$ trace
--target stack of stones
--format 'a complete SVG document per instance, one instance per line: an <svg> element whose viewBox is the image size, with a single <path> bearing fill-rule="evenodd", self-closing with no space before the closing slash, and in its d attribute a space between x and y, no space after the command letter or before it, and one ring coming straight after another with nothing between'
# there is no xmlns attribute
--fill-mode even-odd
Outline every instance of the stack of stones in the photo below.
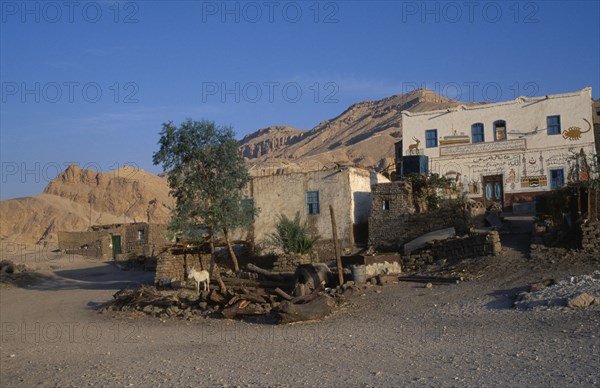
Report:
<svg viewBox="0 0 600 388"><path fill-rule="evenodd" d="M273 263L273 271L278 272L294 272L299 265L303 264L307 264L311 263L311 259L308 255L290 254L280 254L277 258Z"/></svg>
<svg viewBox="0 0 600 388"><path fill-rule="evenodd" d="M176 280L183 280L185 272L184 261L183 255L174 255L169 253L165 253L158 258L157 262L155 278L155 284L163 284L172 282Z"/></svg>
<svg viewBox="0 0 600 388"><path fill-rule="evenodd" d="M600 220L596 219L597 220L590 220L585 223L581 225L582 235L582 247L585 251L589 252L593 252L600 253Z"/></svg>
<svg viewBox="0 0 600 388"><path fill-rule="evenodd" d="M404 268L408 271L418 270L439 260L445 260L454 261L468 258L493 255L498 255L501 251L500 237L497 231L492 231L488 233L475 233L468 235L431 242L421 249L405 257L403 261Z"/></svg>
<svg viewBox="0 0 600 388"><path fill-rule="evenodd" d="M186 281L185 274L186 266L194 267L198 270L203 269L208 270L210 265L210 254L201 254L199 259L197 254L193 255L175 255L171 253L164 253L157 258L155 280L155 284L159 284L163 285L172 283L178 281L182 283Z"/></svg>

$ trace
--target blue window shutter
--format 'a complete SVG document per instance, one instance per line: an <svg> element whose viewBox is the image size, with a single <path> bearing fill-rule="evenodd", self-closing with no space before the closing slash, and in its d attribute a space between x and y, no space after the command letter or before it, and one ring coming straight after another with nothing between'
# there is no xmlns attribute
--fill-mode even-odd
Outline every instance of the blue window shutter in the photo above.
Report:
<svg viewBox="0 0 600 388"><path fill-rule="evenodd" d="M556 135L561 133L560 115L555 115L553 116L547 116L547 131L548 135Z"/></svg>
<svg viewBox="0 0 600 388"><path fill-rule="evenodd" d="M476 123L471 126L472 138L472 143L476 143L483 142L485 141L484 134L484 125L481 123Z"/></svg>
<svg viewBox="0 0 600 388"><path fill-rule="evenodd" d="M434 148L438 146L438 142L437 137L438 139L437 133L437 129L429 129L425 131L426 144L426 148Z"/></svg>

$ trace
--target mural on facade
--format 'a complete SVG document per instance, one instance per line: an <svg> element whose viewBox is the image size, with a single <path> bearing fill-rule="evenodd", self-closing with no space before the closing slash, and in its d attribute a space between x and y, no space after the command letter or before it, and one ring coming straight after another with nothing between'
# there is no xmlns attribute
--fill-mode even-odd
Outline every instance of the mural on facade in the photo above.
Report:
<svg viewBox="0 0 600 388"><path fill-rule="evenodd" d="M473 155L469 157L455 158L445 161L440 159L431 161L431 171L454 181L454 186L459 190L471 194L481 194L481 178L485 176L500 175L504 176L505 192L515 192L521 189L531 189L549 187L548 169L564 169L568 182L589 180L590 170L583 148L577 154L571 149L563 149L561 150L541 151L537 150L528 152L491 155Z"/></svg>
<svg viewBox="0 0 600 388"><path fill-rule="evenodd" d="M567 129L562 135L564 139L567 139L571 141L580 140L582 134L584 134L590 132L592 128L591 124L587 119L583 118L584 121L588 124L588 128L586 131L582 131L580 127L576 127L574 126Z"/></svg>
<svg viewBox="0 0 600 388"><path fill-rule="evenodd" d="M590 169L586 154L582 147L579 152L575 156L571 156L572 163L570 163L569 171L567 176L568 182L572 183L575 182L584 182L590 180Z"/></svg>
<svg viewBox="0 0 600 388"><path fill-rule="evenodd" d="M416 143L412 144L409 145L409 149L408 150L410 155L412 155L414 150L414 154L419 154L419 148L420 140L414 137L413 138L414 141L415 139Z"/></svg>

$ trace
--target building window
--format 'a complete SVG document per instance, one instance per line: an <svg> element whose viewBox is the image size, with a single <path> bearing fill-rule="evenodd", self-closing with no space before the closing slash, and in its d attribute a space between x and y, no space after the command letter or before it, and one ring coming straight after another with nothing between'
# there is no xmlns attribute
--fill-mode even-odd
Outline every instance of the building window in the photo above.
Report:
<svg viewBox="0 0 600 388"><path fill-rule="evenodd" d="M383 200L383 210L385 211L389 211L390 209L390 201L388 200Z"/></svg>
<svg viewBox="0 0 600 388"><path fill-rule="evenodd" d="M547 131L548 135L556 135L561 133L560 116L561 115L557 115L553 116L547 116Z"/></svg>
<svg viewBox="0 0 600 388"><path fill-rule="evenodd" d="M550 174L550 186L551 190L554 190L564 186L564 170L562 169L551 169L549 170Z"/></svg>
<svg viewBox="0 0 600 388"><path fill-rule="evenodd" d="M600 107L596 107L595 109L597 117L598 116L600 116Z"/></svg>
<svg viewBox="0 0 600 388"><path fill-rule="evenodd" d="M472 143L476 143L483 142L485 141L484 134L484 125L481 123L476 123L471 126L472 138Z"/></svg>
<svg viewBox="0 0 600 388"><path fill-rule="evenodd" d="M429 129L425 131L426 144L426 148L434 148L438 146L437 133L437 129Z"/></svg>
<svg viewBox="0 0 600 388"><path fill-rule="evenodd" d="M140 241L144 241L145 239L145 231L143 230L138 230L138 240Z"/></svg>
<svg viewBox="0 0 600 388"><path fill-rule="evenodd" d="M498 120L494 122L494 139L495 141L499 141L506 140L507 138L507 134L506 121L502 120Z"/></svg>
<svg viewBox="0 0 600 388"><path fill-rule="evenodd" d="M319 192L317 191L309 191L307 192L306 193L306 210L307 214L319 214Z"/></svg>

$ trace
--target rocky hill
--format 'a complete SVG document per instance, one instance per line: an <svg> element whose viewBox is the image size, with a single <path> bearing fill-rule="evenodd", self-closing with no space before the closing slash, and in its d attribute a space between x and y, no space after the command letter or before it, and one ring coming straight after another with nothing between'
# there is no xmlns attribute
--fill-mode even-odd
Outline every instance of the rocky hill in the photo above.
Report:
<svg viewBox="0 0 600 388"><path fill-rule="evenodd" d="M383 171L394 162L394 143L402 138L402 110L410 110L414 112L450 108L464 103L442 97L425 88L405 94L392 96L381 100L361 102L351 106L337 117L322 122L310 130L302 130L287 126L275 126L261 129L244 137L240 144L240 152L245 156L253 174L259 175L282 171L315 170L334 163L359 165ZM127 166L112 172L99 172L82 169L72 164L48 185L42 194L31 197L0 201L0 241L5 242L31 243L56 242L58 230L71 231L85 230L92 224L102 224L140 221L156 223L168 223L170 210L175 204L170 196L166 178Z"/></svg>
<svg viewBox="0 0 600 388"><path fill-rule="evenodd" d="M3 243L9 242L28 243L56 242L57 231L78 231L85 230L92 224L105 224L125 222L141 222L168 223L170 210L175 204L170 196L166 179L144 171L127 166L112 172L98 172L79 168L76 164L71 166L49 183L42 194L31 197L13 199L0 202L0 238Z"/></svg>
<svg viewBox="0 0 600 388"><path fill-rule="evenodd" d="M242 139L240 149L255 171L273 168L301 169L305 168L312 169L332 163L361 165L382 171L394 163L394 143L402 139L402 122L401 111L408 110L415 112L449 108L466 103L442 97L427 89L419 89L406 94L396 95L376 101L367 101L354 104L338 116L332 119L324 121L308 131L284 126L268 127L248 135Z"/></svg>

